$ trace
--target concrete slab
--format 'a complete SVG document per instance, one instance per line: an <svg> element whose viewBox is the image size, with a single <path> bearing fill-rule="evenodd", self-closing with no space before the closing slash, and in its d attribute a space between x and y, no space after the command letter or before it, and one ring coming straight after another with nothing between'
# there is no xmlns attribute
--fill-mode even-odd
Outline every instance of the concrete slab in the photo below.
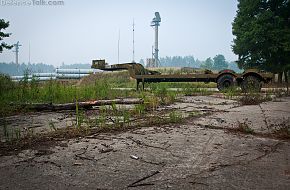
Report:
<svg viewBox="0 0 290 190"><path fill-rule="evenodd" d="M257 136L227 131L225 127L232 127L239 121L248 120L255 131L263 133L270 133L274 130L266 128L272 123L281 121L289 116L289 108L290 98L284 98L275 102L269 102L258 105L237 107L236 101L212 97L185 97L180 102L166 108L188 111L208 108L207 114L200 117L188 118L184 124L171 124L147 127L113 134L105 133L91 135L83 138L70 139L57 143L53 146L45 146L24 150L19 153L7 156L0 156L0 189L169 189L290 189L290 141ZM217 128L209 128L204 125L215 125ZM263 119L266 118L267 125Z"/></svg>

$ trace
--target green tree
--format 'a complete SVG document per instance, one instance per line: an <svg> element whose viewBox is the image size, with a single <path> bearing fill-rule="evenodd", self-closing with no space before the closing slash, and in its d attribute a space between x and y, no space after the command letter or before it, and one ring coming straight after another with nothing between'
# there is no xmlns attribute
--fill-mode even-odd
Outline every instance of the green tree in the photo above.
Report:
<svg viewBox="0 0 290 190"><path fill-rule="evenodd" d="M235 36L233 47L233 52L238 55L238 63L239 67L244 69L251 68L257 68L275 72L281 72L290 70L290 29L289 31L290 23L290 4L289 0L238 0L238 9L237 14L232 25L232 31Z"/></svg>
<svg viewBox="0 0 290 190"><path fill-rule="evenodd" d="M228 69L232 70L238 73L241 73L245 70L239 69L239 68L236 62L232 61L233 62L229 62L228 65Z"/></svg>
<svg viewBox="0 0 290 190"><path fill-rule="evenodd" d="M226 69L228 68L228 64L225 59L224 55L220 54L216 55L213 59L214 61L213 65L213 69L217 70L221 70Z"/></svg>
<svg viewBox="0 0 290 190"><path fill-rule="evenodd" d="M3 39L6 37L8 37L12 34L8 33L5 33L1 30L5 30L9 25L9 22L5 22L5 20L4 19L0 19L0 44L1 42L0 47L0 52L1 54L4 48L9 49L10 49L14 46L9 45L4 42L3 43Z"/></svg>
<svg viewBox="0 0 290 190"><path fill-rule="evenodd" d="M200 67L203 68L211 70L213 67L213 60L211 58L210 56L209 59L208 57Z"/></svg>

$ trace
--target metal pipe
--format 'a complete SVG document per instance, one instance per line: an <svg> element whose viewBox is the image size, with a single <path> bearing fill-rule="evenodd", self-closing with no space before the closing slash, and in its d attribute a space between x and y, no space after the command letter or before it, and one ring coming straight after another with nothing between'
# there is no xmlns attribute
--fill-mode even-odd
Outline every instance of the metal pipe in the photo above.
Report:
<svg viewBox="0 0 290 190"><path fill-rule="evenodd" d="M56 73L59 74L57 73L66 74L90 74L100 72L100 70L96 69L56 69Z"/></svg>

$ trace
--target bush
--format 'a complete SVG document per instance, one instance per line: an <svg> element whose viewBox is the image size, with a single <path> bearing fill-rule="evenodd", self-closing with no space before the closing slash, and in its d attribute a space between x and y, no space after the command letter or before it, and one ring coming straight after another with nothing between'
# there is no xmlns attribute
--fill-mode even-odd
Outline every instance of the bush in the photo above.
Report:
<svg viewBox="0 0 290 190"><path fill-rule="evenodd" d="M8 75L2 74L0 74L0 94L2 94L15 88L15 84Z"/></svg>

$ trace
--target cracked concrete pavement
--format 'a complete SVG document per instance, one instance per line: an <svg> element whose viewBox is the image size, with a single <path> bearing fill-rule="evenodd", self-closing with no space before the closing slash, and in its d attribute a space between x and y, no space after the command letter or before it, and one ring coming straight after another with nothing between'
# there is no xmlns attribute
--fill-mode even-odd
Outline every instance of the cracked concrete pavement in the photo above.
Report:
<svg viewBox="0 0 290 190"><path fill-rule="evenodd" d="M197 96L193 97L183 97L180 102L160 109L176 109L186 113L199 111L206 114L199 117L188 118L185 123L145 127L117 133L100 133L81 138L64 140L53 146L39 146L35 148L24 150L16 154L0 156L0 189L169 189L290 189L290 141L239 133L235 133L225 130L236 126L238 121L243 122L246 118L255 131L262 133L269 133L273 131L269 126L274 123L280 122L284 119L289 118L290 98L282 98L277 101L265 102L260 105L246 106L239 106L236 101L209 96ZM214 129L205 126L216 126Z"/></svg>

